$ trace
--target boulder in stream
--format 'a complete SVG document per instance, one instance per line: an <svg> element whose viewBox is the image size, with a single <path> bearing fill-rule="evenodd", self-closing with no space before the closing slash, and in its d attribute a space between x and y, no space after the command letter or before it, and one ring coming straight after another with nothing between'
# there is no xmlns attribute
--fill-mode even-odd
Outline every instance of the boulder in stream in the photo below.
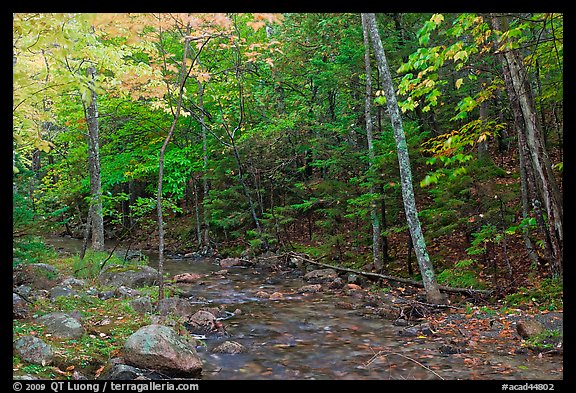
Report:
<svg viewBox="0 0 576 393"><path fill-rule="evenodd" d="M178 274L173 277L174 282L177 283L194 283L198 281L199 279L203 277L203 275L195 273L181 273L183 274Z"/></svg>
<svg viewBox="0 0 576 393"><path fill-rule="evenodd" d="M220 260L220 262L219 263L221 268L226 269L234 266L238 266L242 265L242 262L240 258L227 258Z"/></svg>
<svg viewBox="0 0 576 393"><path fill-rule="evenodd" d="M202 362L195 350L195 343L181 336L173 329L169 327L161 325L149 325L141 328L128 338L123 348L123 357L127 364L139 368L150 369L157 370L170 376L179 377L198 377L202 370Z"/></svg>
<svg viewBox="0 0 576 393"><path fill-rule="evenodd" d="M237 354L247 352L247 348L241 344L237 342L233 341L226 341L211 350L212 353L229 354Z"/></svg>

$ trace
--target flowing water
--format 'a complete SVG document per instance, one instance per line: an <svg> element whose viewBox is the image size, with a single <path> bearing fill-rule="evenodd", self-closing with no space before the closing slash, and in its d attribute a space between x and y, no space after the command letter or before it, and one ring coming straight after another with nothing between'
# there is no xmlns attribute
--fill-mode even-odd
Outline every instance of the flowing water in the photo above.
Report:
<svg viewBox="0 0 576 393"><path fill-rule="evenodd" d="M222 321L230 337L206 338L204 347L197 348L204 362L203 379L368 379L378 380L405 379L411 380L438 379L556 380L562 378L562 357L538 357L531 354L511 355L493 350L478 350L475 354L442 355L439 348L447 338L423 337L404 337L399 335L400 327L394 326L388 319L363 316L359 310L348 310L335 307L335 302L355 300L330 291L306 294L299 293L295 290L307 283L290 272L272 272L243 267L230 267L226 275L211 274L221 269L215 259L166 259L164 269L168 276L183 273L195 273L206 275L196 283L185 286L191 298L208 306L225 306L227 311L241 310L240 314ZM227 339L242 343L249 351L239 354L214 354L209 351ZM74 251L79 248L80 241L60 238L51 242L58 248ZM278 300L263 299L255 295L259 291L284 293L283 298ZM157 254L148 253L150 266L157 267Z"/></svg>

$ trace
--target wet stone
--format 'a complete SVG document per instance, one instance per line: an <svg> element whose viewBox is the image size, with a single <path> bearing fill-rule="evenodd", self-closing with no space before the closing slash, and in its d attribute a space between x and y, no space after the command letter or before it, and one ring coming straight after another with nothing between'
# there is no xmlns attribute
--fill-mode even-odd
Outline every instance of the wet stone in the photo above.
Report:
<svg viewBox="0 0 576 393"><path fill-rule="evenodd" d="M242 353L247 351L246 347L239 343L234 341L226 341L211 350L212 353L231 354L237 354Z"/></svg>

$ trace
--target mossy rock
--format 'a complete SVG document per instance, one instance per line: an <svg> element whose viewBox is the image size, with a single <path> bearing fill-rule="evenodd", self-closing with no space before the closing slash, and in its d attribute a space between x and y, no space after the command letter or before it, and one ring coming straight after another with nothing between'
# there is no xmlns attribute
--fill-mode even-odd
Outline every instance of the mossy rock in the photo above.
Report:
<svg viewBox="0 0 576 393"><path fill-rule="evenodd" d="M160 273L154 268L147 266L137 266L125 265L123 266L111 266L107 268L100 274L98 279L100 283L106 286L116 287L125 286L131 288L138 288L157 285L160 279Z"/></svg>

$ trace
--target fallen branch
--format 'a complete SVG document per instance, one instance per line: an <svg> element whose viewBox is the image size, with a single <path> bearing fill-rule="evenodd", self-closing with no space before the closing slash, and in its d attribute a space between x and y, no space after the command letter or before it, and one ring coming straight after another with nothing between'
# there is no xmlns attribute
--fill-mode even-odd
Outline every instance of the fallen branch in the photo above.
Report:
<svg viewBox="0 0 576 393"><path fill-rule="evenodd" d="M374 355L365 365L364 367L367 367L379 357L383 356L384 357L388 356L389 355L395 355L400 356L408 360L413 362L437 376L439 379L444 380L444 378L433 370L414 359L404 355L396 352L385 353L382 351L380 351Z"/></svg>
<svg viewBox="0 0 576 393"><path fill-rule="evenodd" d="M370 272L367 272L355 269L343 267L335 266L313 260L299 253L293 252L288 252L287 255L300 259L305 262L327 268L331 268L336 270L350 272L364 276L388 280L407 284L421 288L424 288L423 283L415 280ZM452 293L462 293L470 295L489 295L494 292L491 290L480 290L468 288L458 288L439 285L440 291Z"/></svg>

